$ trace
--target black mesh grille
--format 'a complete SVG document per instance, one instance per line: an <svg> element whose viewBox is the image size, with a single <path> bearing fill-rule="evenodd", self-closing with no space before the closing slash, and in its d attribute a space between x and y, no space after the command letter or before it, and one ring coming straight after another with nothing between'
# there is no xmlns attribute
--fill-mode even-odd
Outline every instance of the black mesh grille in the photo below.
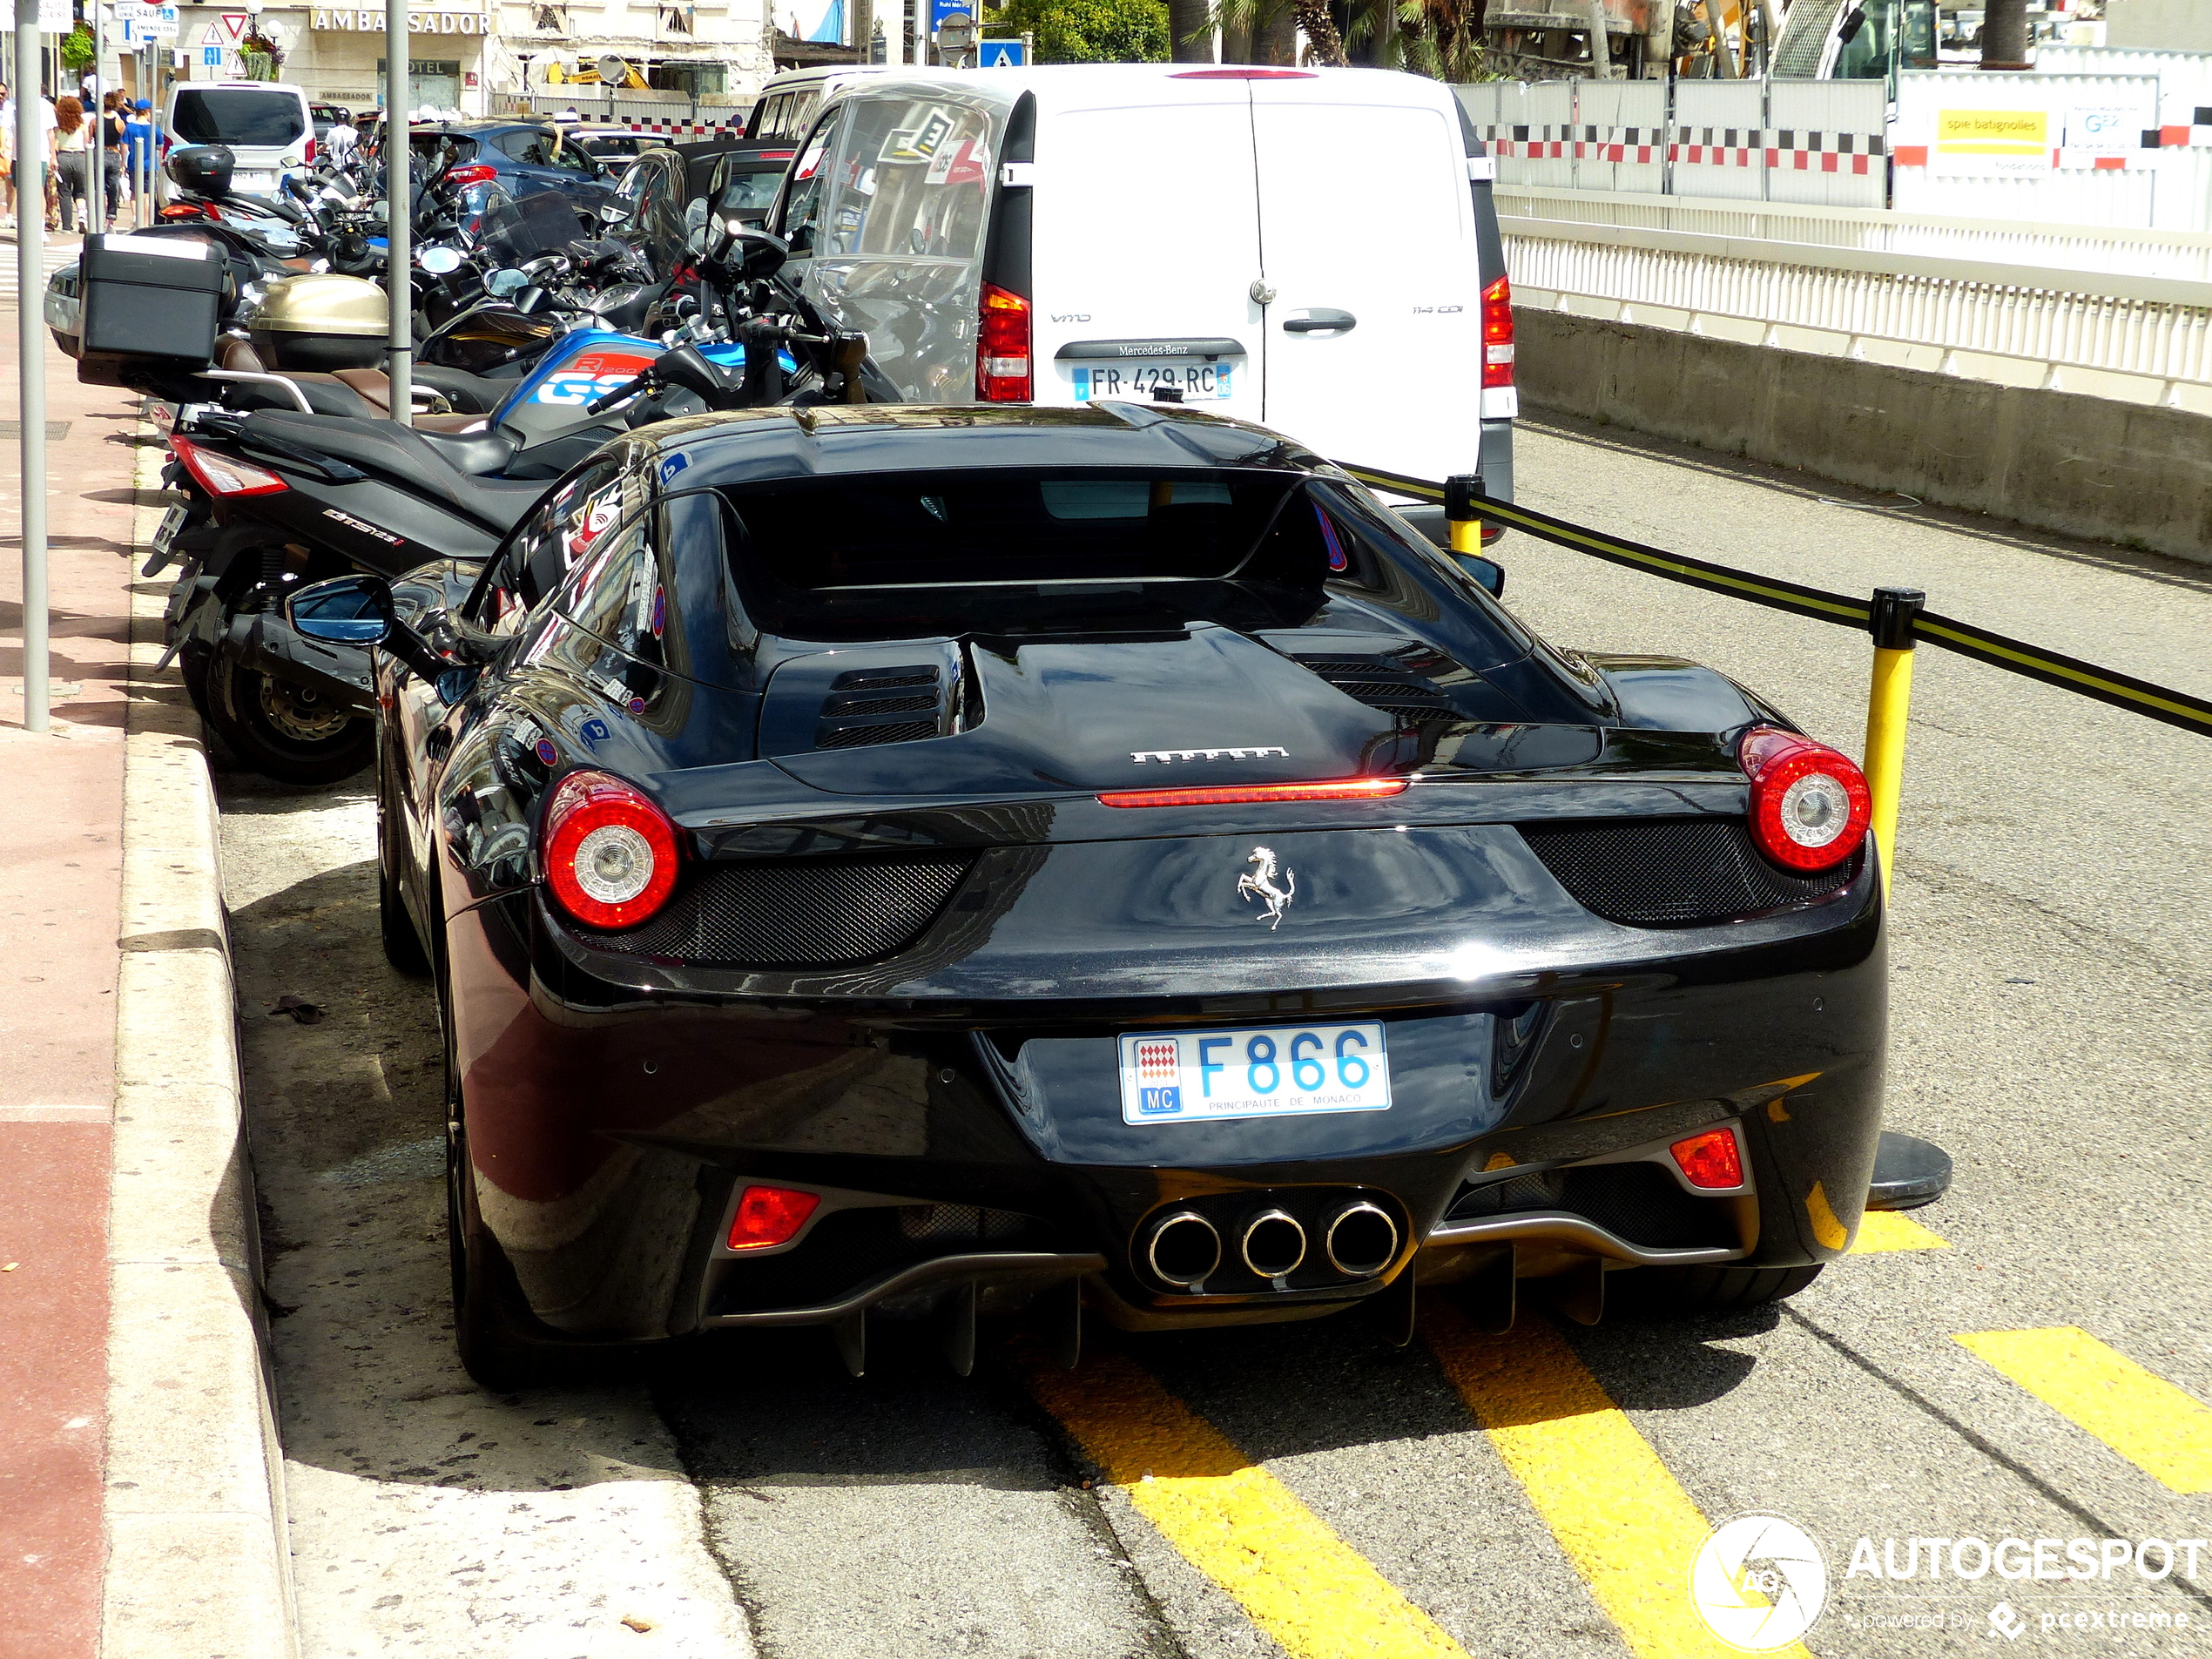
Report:
<svg viewBox="0 0 2212 1659"><path fill-rule="evenodd" d="M938 736L942 729L944 691L937 666L921 664L849 671L838 676L823 704L814 740L816 749L827 750L912 741Z"/></svg>
<svg viewBox="0 0 2212 1659"><path fill-rule="evenodd" d="M826 750L914 741L938 735L935 720L907 720L838 727L825 724L817 732L817 747Z"/></svg>
<svg viewBox="0 0 2212 1659"><path fill-rule="evenodd" d="M1838 868L1809 878L1780 871L1757 852L1745 823L1737 818L1688 819L1520 826L1521 835L1554 876L1583 907L1613 921L1640 926L1683 926L1736 919L1831 894L1849 885L1858 872L1864 853L1856 853Z"/></svg>
<svg viewBox="0 0 2212 1659"><path fill-rule="evenodd" d="M1584 1217L1626 1242L1650 1248L1735 1248L1741 1243L1727 1203L1700 1197L1683 1190L1665 1170L1647 1162L1565 1169L1475 1187L1463 1192L1448 1212L1453 1220L1484 1219L1533 1211L1563 1211Z"/></svg>
<svg viewBox="0 0 2212 1659"><path fill-rule="evenodd" d="M913 941L941 914L974 860L971 853L885 858L822 858L797 862L712 865L692 879L660 915L641 927L618 934L583 934L599 948L709 965L799 968L848 966L888 955Z"/></svg>
<svg viewBox="0 0 2212 1659"><path fill-rule="evenodd" d="M775 1255L718 1262L710 1298L711 1314L804 1306L836 1301L891 1271L949 1256L981 1251L1042 1250L1053 1247L1042 1224L1015 1213L957 1205L920 1205L845 1211L822 1217L798 1247Z"/></svg>
<svg viewBox="0 0 2212 1659"><path fill-rule="evenodd" d="M1460 718L1447 694L1434 683L1382 656L1296 656L1293 659L1343 693L1405 724L1430 720L1450 722Z"/></svg>

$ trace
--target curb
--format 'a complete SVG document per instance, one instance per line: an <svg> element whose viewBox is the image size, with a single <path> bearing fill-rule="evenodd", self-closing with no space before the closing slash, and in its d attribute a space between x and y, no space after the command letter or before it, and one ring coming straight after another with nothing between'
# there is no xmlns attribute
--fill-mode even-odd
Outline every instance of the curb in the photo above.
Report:
<svg viewBox="0 0 2212 1659"><path fill-rule="evenodd" d="M298 1649L283 1474L261 1290L261 1266L236 1042L234 992L222 897L218 810L198 717L173 671L155 678L167 581L135 579L159 509L141 506L133 524L130 697L125 764L111 1219L103 1659L296 1659ZM160 449L141 448L134 482L142 493L159 489Z"/></svg>

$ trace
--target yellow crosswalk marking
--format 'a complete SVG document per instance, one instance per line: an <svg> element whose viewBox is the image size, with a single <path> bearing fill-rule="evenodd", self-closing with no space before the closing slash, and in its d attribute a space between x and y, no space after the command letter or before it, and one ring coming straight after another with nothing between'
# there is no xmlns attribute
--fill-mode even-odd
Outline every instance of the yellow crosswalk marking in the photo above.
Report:
<svg viewBox="0 0 2212 1659"><path fill-rule="evenodd" d="M1070 1373L1017 1345L1011 1353L1034 1394L1186 1561L1231 1595L1259 1628L1296 1659L1467 1659L1462 1649L1285 1487L1135 1364L1116 1354L1093 1354Z"/></svg>
<svg viewBox="0 0 2212 1659"><path fill-rule="evenodd" d="M2076 1326L1959 1334L1954 1339L2115 1452L2178 1494L2212 1491L2212 1408Z"/></svg>
<svg viewBox="0 0 2212 1659"><path fill-rule="evenodd" d="M1898 1212L1870 1211L1865 1213L1850 1255L1944 1248L1950 1247L1947 1240Z"/></svg>
<svg viewBox="0 0 2212 1659"><path fill-rule="evenodd" d="M1505 1336L1478 1335L1449 1305L1432 1300L1420 1313L1420 1330L1449 1379L1637 1659L1716 1659L1737 1653L1710 1632L1689 1598L1688 1579L1693 1558L1710 1530L1708 1521L1553 1325L1524 1318ZM1805 1649L1794 1644L1777 1652L1806 1659Z"/></svg>

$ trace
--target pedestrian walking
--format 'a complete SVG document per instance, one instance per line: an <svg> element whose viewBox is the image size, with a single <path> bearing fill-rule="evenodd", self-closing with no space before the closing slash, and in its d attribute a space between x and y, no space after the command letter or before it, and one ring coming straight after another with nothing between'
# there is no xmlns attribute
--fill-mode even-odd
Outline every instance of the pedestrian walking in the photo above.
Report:
<svg viewBox="0 0 2212 1659"><path fill-rule="evenodd" d="M150 101L140 98L132 107L125 128L133 184L134 199L141 191L150 202L153 195L154 134Z"/></svg>
<svg viewBox="0 0 2212 1659"><path fill-rule="evenodd" d="M57 130L53 142L56 153L61 230L74 230L85 213L90 166L97 160L91 147L92 132L85 119L84 105L78 98L64 96L56 105Z"/></svg>
<svg viewBox="0 0 2212 1659"><path fill-rule="evenodd" d="M15 187L14 176L15 148L14 100L6 84L0 81L0 229L13 229L15 226Z"/></svg>
<svg viewBox="0 0 2212 1659"><path fill-rule="evenodd" d="M118 220L120 206L125 199L124 167L125 138L123 110L124 94L112 90L103 96L99 132L105 224L102 228L111 230Z"/></svg>

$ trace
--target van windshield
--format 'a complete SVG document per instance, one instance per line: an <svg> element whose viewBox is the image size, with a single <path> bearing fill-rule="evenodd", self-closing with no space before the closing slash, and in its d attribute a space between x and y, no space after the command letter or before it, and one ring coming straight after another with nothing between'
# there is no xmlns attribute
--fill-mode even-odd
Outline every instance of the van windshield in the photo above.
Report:
<svg viewBox="0 0 2212 1659"><path fill-rule="evenodd" d="M192 145L218 143L233 146L280 147L293 143L307 132L303 105L298 96L270 88L178 88L172 130L178 140Z"/></svg>

